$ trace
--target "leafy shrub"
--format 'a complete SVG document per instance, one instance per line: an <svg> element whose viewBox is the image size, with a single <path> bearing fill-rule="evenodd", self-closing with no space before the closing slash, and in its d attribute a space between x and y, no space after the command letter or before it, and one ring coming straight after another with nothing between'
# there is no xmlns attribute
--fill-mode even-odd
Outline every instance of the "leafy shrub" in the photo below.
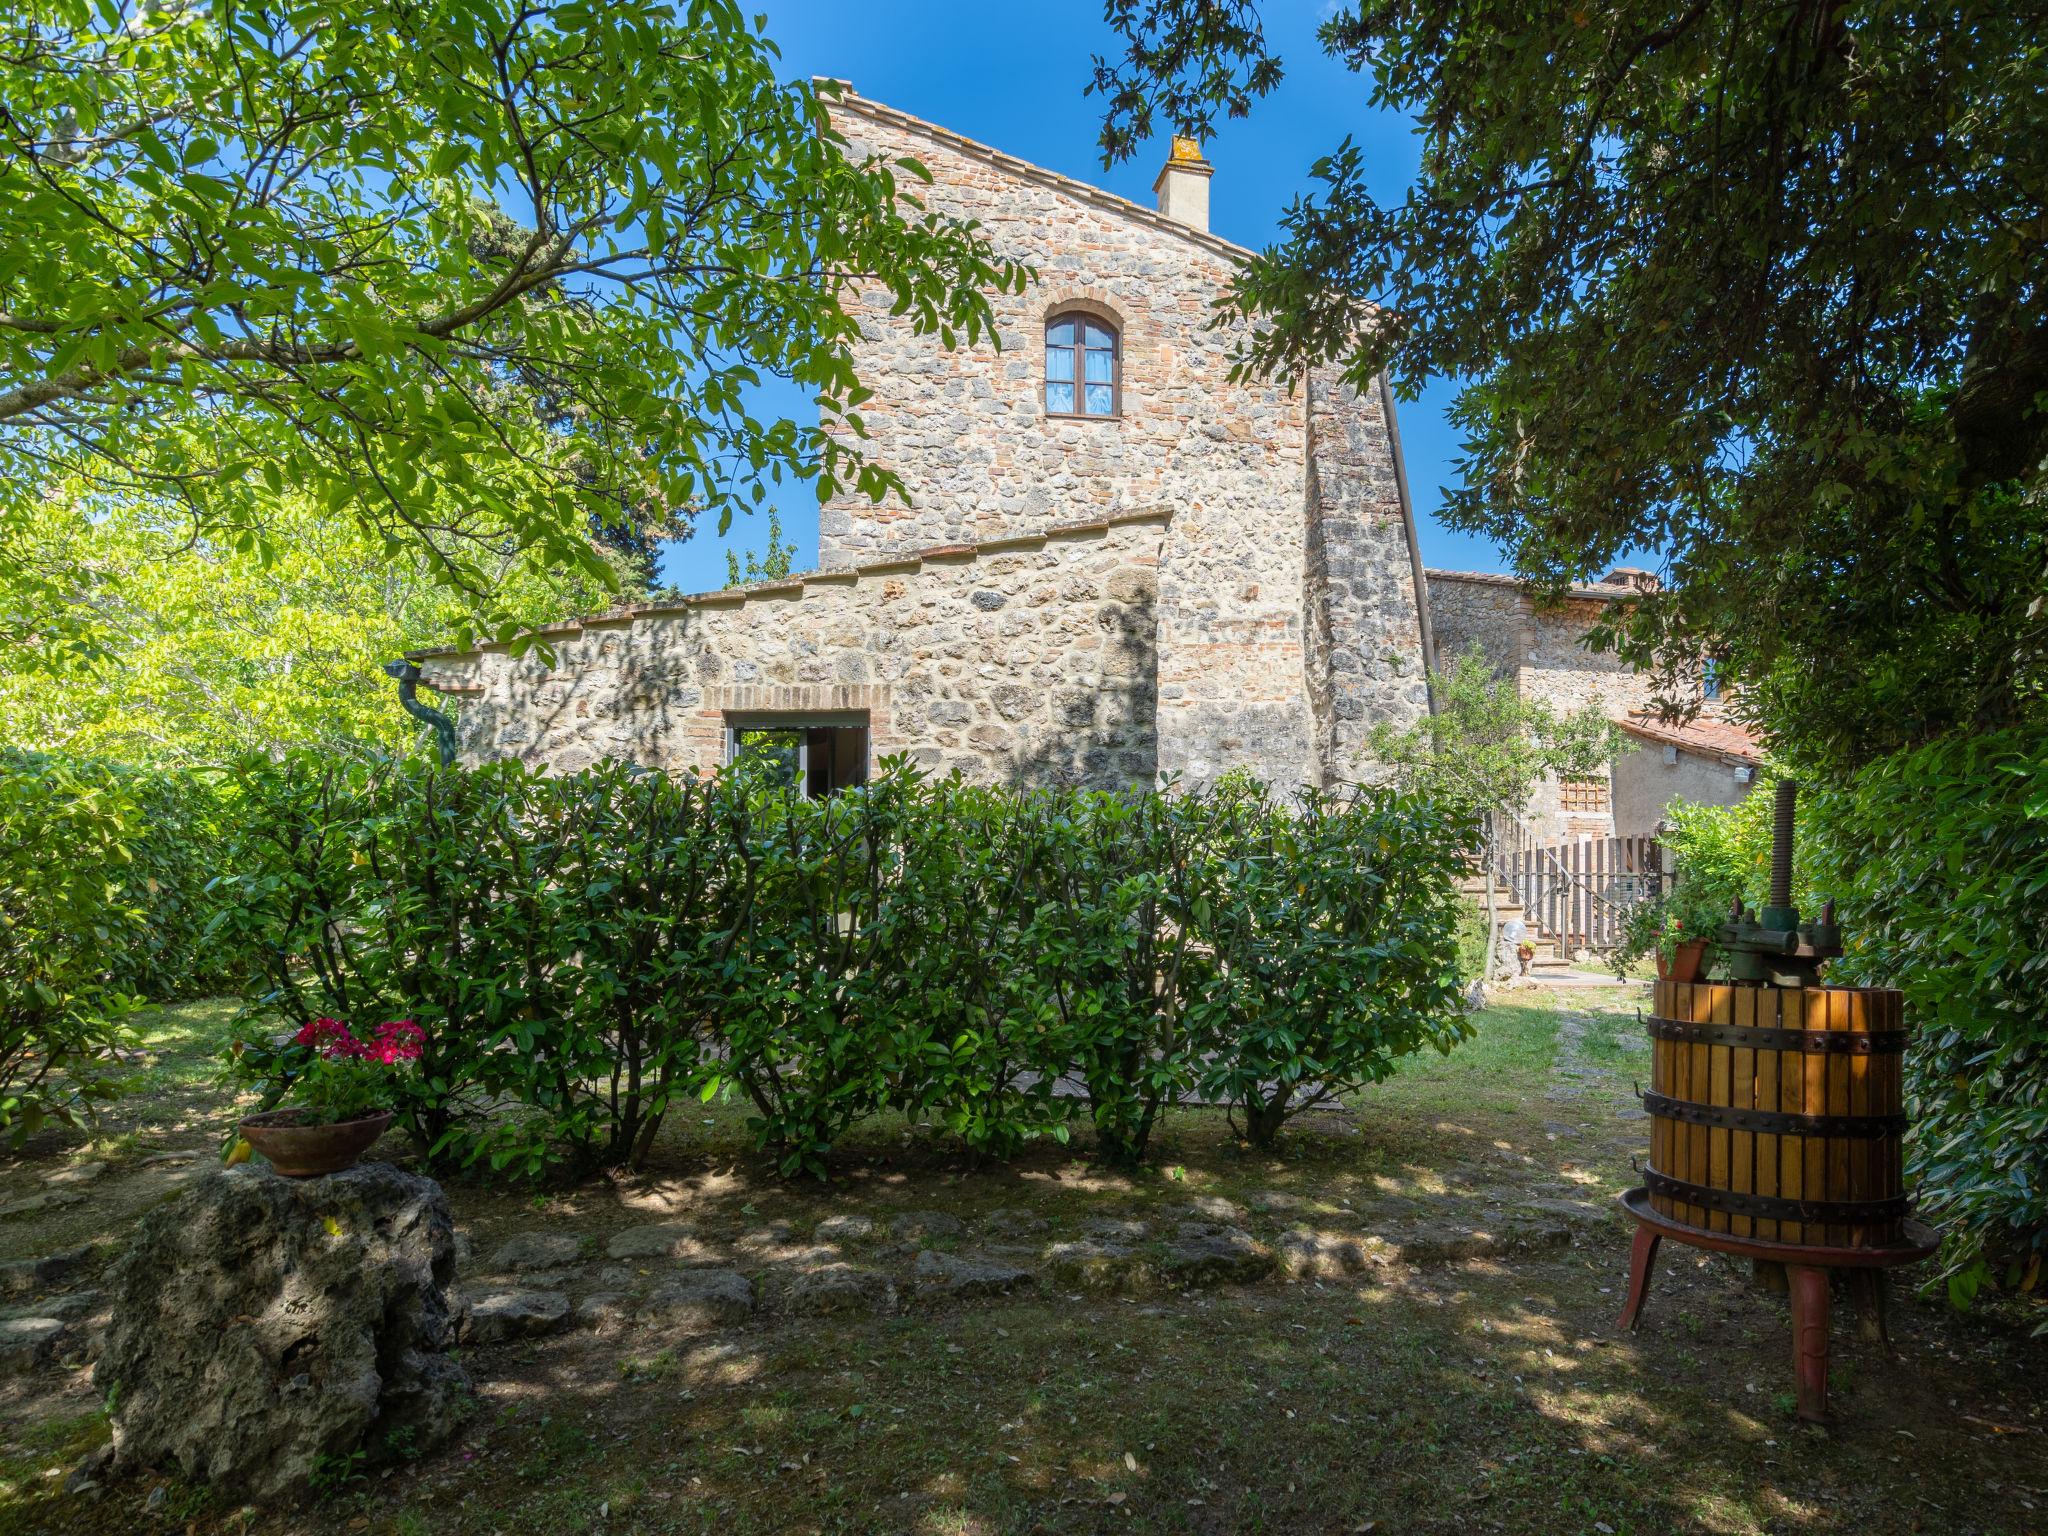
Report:
<svg viewBox="0 0 2048 1536"><path fill-rule="evenodd" d="M1347 803L1310 792L1295 810L1281 807L1257 783L1228 784L1219 804L1223 814L1189 914L1194 930L1214 962L1213 974L1190 1008L1190 1024L1200 1047L1198 1076L1204 1093L1243 1112L1248 1140L1267 1147L1292 1114L1388 1076L1397 1058L1429 1046L1446 1052L1472 1032L1462 1015L1458 942L1461 909L1456 887L1473 826L1435 802L1389 792L1360 794Z"/></svg>
<svg viewBox="0 0 2048 1536"><path fill-rule="evenodd" d="M1072 797L948 784L933 791L942 812L913 817L905 828L906 870L919 916L919 943L898 961L913 964L915 1005L903 1050L906 1075L899 1087L899 1104L907 1113L939 1123L976 1153L1005 1157L1039 1136L1067 1140L1075 1101L1055 1092L1067 1064L1065 1040L1047 967L1026 962L1061 828L1072 820Z"/></svg>
<svg viewBox="0 0 2048 1536"><path fill-rule="evenodd" d="M1902 988L1915 1029L1908 1064L1909 1107L1915 1120L1908 1165L1924 1212L1949 1223L1947 1262L1953 1299L1965 1303L1987 1279L2033 1287L2048 1253L2048 744L2036 733L2011 731L1948 739L1876 762L1843 786L1821 788L1806 799L1801 821L1812 829L1811 874L1839 898L1849 951L1835 969L1844 978Z"/></svg>
<svg viewBox="0 0 2048 1536"><path fill-rule="evenodd" d="M245 812L234 858L234 899L226 920L254 957L253 1012L281 1014L292 1032L319 1018L412 1017L429 1034L416 1075L401 1085L394 1110L421 1149L446 1152L464 1128L481 1124L494 1101L494 1080L510 1068L489 1059L521 1010L523 980L546 962L521 966L521 946L507 939L525 908L507 909L508 888L517 885L504 860L531 857L530 840L502 835L521 816L527 775L516 767L496 766L450 775L408 762L371 763L302 755L276 762L248 759L237 772ZM256 1039L240 1048L239 1065L261 1088L265 1109L284 1098L294 1081L286 1040Z"/></svg>
<svg viewBox="0 0 2048 1536"><path fill-rule="evenodd" d="M934 1120L976 1151L1004 1156L1037 1136L1066 1137L1077 1102L1055 1091L1063 1079L1079 1084L1102 1156L1125 1165L1142 1159L1160 1110L1200 1084L1244 1107L1255 1139L1269 1142L1301 1092L1328 1093L1381 1076L1397 1054L1457 1039L1455 852L1470 830L1417 798L1382 791L1341 807L1311 797L1297 816L1248 782L1205 795L981 790L892 763L869 786L810 802L744 764L705 782L610 765L552 778L511 763L464 771L402 763L342 764L303 760L245 765L238 782L250 812L235 855L233 935L260 958L254 1005L300 1027L318 1016L412 1018L427 1031L418 1073L400 1086L400 1120L432 1155L532 1171L559 1157L582 1164L640 1159L678 1095L733 1093L750 1102L752 1132L786 1172L817 1171L850 1125L886 1109ZM273 1103L292 1087L290 1032L243 1044L240 1065Z"/></svg>
<svg viewBox="0 0 2048 1536"><path fill-rule="evenodd" d="M553 872L547 923L553 965L531 982L564 1021L550 1107L554 1133L588 1162L639 1161L655 1138L672 1101L698 1088L705 1020L719 1004L744 928L747 872L723 837L721 786L692 778L638 772L622 764L607 763L566 779L530 781L564 856Z"/></svg>
<svg viewBox="0 0 2048 1536"><path fill-rule="evenodd" d="M1043 806L1042 838L1033 872L1033 914L1017 938L1017 960L1033 967L1032 986L1052 1035L1045 1067L1054 1077L1071 1073L1083 1085L1098 1150L1110 1162L1128 1167L1142 1160L1159 1111L1192 1087L1197 1045L1184 1020L1188 1003L1213 973L1213 960L1197 946L1188 917L1206 833L1216 814L1213 799L1149 793L1053 792Z"/></svg>
<svg viewBox="0 0 2048 1536"><path fill-rule="evenodd" d="M142 809L121 784L93 777L55 760L13 756L0 767L0 1129L15 1145L50 1122L76 1126L98 1104L120 1091L113 1069L117 1049L129 1038L120 1020L140 1004L114 980L128 954L142 942L147 911L133 896L132 842L140 826Z"/></svg>
<svg viewBox="0 0 2048 1536"><path fill-rule="evenodd" d="M103 809L121 808L116 876L123 901L142 914L102 956L111 985L158 1002L209 994L236 986L246 957L223 941L214 921L220 905L210 886L223 867L226 828L233 810L216 774L178 769L159 769L0 748L0 777L40 782L45 792L34 800L49 813L65 797L88 796ZM54 838L47 847L65 846Z"/></svg>
<svg viewBox="0 0 2048 1536"><path fill-rule="evenodd" d="M756 1107L749 1126L786 1172L821 1171L832 1143L854 1122L887 1106L915 1071L905 1027L919 1006L915 949L921 938L914 883L905 879L905 824L922 806L922 779L901 769L854 790L820 801L803 800L747 771L729 775L716 800L739 891L731 917L734 926L713 983L718 1041L724 1054L702 1089L708 1095L729 1081Z"/></svg>
<svg viewBox="0 0 2048 1536"><path fill-rule="evenodd" d="M536 1170L557 1157L584 1164L627 1159L651 1141L673 1096L694 1086L696 1028L705 1007L697 946L719 926L709 915L721 897L705 786L612 764L554 779L510 763L449 772L416 761L352 762L300 758L244 763L238 775L248 808L237 856L235 922L258 963L253 1011L278 1011L295 1027L317 1017L409 1016L428 1030L418 1074L405 1080L397 1107L401 1125L432 1155ZM293 1064L279 1041L249 1041L241 1063L272 1103L289 1091Z"/></svg>

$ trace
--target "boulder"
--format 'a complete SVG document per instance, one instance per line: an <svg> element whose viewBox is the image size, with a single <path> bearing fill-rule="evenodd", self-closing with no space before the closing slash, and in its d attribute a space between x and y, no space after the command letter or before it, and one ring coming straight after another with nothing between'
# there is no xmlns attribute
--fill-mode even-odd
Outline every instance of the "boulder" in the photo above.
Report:
<svg viewBox="0 0 2048 1536"><path fill-rule="evenodd" d="M693 1271L671 1278L648 1294L635 1310L639 1323L667 1332L688 1334L714 1331L743 1324L752 1314L755 1303L753 1288L745 1276L730 1269Z"/></svg>
<svg viewBox="0 0 2048 1536"><path fill-rule="evenodd" d="M0 1294L13 1295L33 1294L63 1283L73 1277L91 1258L91 1245L82 1246L41 1257L0 1262Z"/></svg>
<svg viewBox="0 0 2048 1536"><path fill-rule="evenodd" d="M958 1217L939 1211L907 1212L894 1218L891 1224L891 1234L900 1241L919 1241L959 1237L964 1231L964 1225Z"/></svg>
<svg viewBox="0 0 2048 1536"><path fill-rule="evenodd" d="M1036 1284L1036 1275L1032 1270L988 1256L964 1257L926 1249L920 1253L913 1268L912 1281L916 1296L922 1301L1006 1294L1018 1287Z"/></svg>
<svg viewBox="0 0 2048 1536"><path fill-rule="evenodd" d="M454 1235L444 1194L432 1180L375 1162L322 1178L289 1180L254 1164L209 1172L175 1201L148 1214L111 1273L113 1308L94 1383L108 1398L116 1469L174 1467L187 1478L219 1484L234 1501L266 1502L303 1494L316 1468L361 1452L367 1465L425 1451L454 1431L469 1407L469 1380L450 1353L456 1334L447 1291L455 1268Z"/></svg>
<svg viewBox="0 0 2048 1536"><path fill-rule="evenodd" d="M549 1334L563 1328L569 1316L569 1300L561 1292L541 1290L517 1290L484 1295L470 1304L461 1329L461 1337L466 1344L483 1345Z"/></svg>
<svg viewBox="0 0 2048 1536"><path fill-rule="evenodd" d="M1019 1236L1049 1231L1050 1221L1028 1210L1005 1207L990 1211L982 1220L983 1229L993 1236Z"/></svg>
<svg viewBox="0 0 2048 1536"><path fill-rule="evenodd" d="M841 1263L789 1274L781 1290L781 1302L788 1312L802 1314L875 1313L893 1311L896 1299L894 1286L888 1274Z"/></svg>
<svg viewBox="0 0 2048 1536"><path fill-rule="evenodd" d="M1341 1278L1359 1273L1391 1260L1393 1253L1385 1241L1375 1236L1364 1237L1306 1228L1296 1228L1283 1233L1278 1240L1278 1261L1283 1272L1294 1278Z"/></svg>
<svg viewBox="0 0 2048 1536"><path fill-rule="evenodd" d="M672 1259L691 1264L713 1264L723 1262L723 1256L703 1242L691 1226L681 1222L666 1222L625 1229L615 1234L607 1245L606 1253L612 1260L657 1259Z"/></svg>
<svg viewBox="0 0 2048 1536"><path fill-rule="evenodd" d="M492 1260L492 1270L502 1272L551 1270L577 1263L583 1253L584 1241L578 1234L566 1233L530 1232L516 1235L500 1246Z"/></svg>
<svg viewBox="0 0 2048 1536"><path fill-rule="evenodd" d="M28 1372L50 1362L66 1330L66 1322L58 1317L19 1315L0 1319L0 1372Z"/></svg>
<svg viewBox="0 0 2048 1536"><path fill-rule="evenodd" d="M1090 1238L1052 1244L1043 1254L1048 1274L1055 1284L1070 1289L1121 1295L1140 1295L1155 1289L1158 1277L1148 1254L1133 1246Z"/></svg>
<svg viewBox="0 0 2048 1536"><path fill-rule="evenodd" d="M1161 1269L1173 1284L1192 1287L1257 1281L1272 1273L1277 1263L1273 1254L1242 1230L1227 1227L1210 1233L1181 1232L1178 1240L1168 1244Z"/></svg>
<svg viewBox="0 0 2048 1536"><path fill-rule="evenodd" d="M1233 1227L1241 1227L1247 1219L1245 1210L1229 1199L1213 1195L1199 1195L1190 1199L1185 1207L1186 1219Z"/></svg>
<svg viewBox="0 0 2048 1536"><path fill-rule="evenodd" d="M817 1224L813 1236L820 1243L838 1243L871 1239L875 1234L875 1223L871 1217L859 1214L841 1214L825 1218Z"/></svg>

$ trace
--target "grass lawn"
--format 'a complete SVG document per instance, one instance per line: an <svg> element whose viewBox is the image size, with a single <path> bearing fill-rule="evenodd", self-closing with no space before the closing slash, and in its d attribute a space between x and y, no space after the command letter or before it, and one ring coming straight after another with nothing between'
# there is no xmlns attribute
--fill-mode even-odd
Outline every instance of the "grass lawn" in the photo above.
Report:
<svg viewBox="0 0 2048 1536"><path fill-rule="evenodd" d="M2027 1533L2048 1529L2048 1342L2010 1313L1955 1314L1900 1287L1893 1310L1897 1362L1857 1341L1844 1305L1835 1333L1835 1428L1804 1429L1792 1417L1787 1309L1734 1262L1668 1245L1640 1336L1615 1331L1629 1235L1611 1208L1644 1141L1630 1083L1647 1075L1632 991L1518 994L1483 1013L1477 1039L1451 1056L1417 1058L1340 1112L1304 1117L1275 1156L1249 1153L1207 1109L1170 1116L1150 1172L1125 1179L1051 1146L1005 1166L974 1168L924 1129L881 1121L843 1150L831 1184L777 1182L748 1150L736 1110L694 1107L669 1128L648 1175L555 1188L449 1184L477 1288L506 1237L543 1230L585 1235L588 1263L546 1282L571 1291L659 1278L602 1264L608 1237L638 1223L687 1220L769 1297L749 1326L718 1334L576 1331L468 1351L478 1408L459 1442L410 1468L336 1485L304 1512L241 1512L229 1493L146 1477L86 1498L63 1493L64 1472L106 1433L87 1367L63 1363L0 1381L0 1533L158 1531L550 1536L559 1532L1135 1532L1886 1533ZM827 1315L771 1304L782 1276L819 1261L815 1226L832 1216L921 1217L940 1251L1026 1253L1112 1231L1160 1236L1205 1210L1279 1253L1290 1232L1387 1242L1356 1271L1185 1288L1149 1282L1089 1289L1033 1257L1036 1282L1007 1295L929 1307L905 1291ZM88 1198L0 1220L0 1259L90 1242L109 1253L135 1217L201 1171L233 1114L210 1069L232 1010L206 1003L155 1016L145 1088L94 1141L44 1143L0 1170L0 1205L31 1198L52 1172L107 1165L82 1184ZM846 1262L902 1282L918 1246L877 1238L836 1244Z"/></svg>

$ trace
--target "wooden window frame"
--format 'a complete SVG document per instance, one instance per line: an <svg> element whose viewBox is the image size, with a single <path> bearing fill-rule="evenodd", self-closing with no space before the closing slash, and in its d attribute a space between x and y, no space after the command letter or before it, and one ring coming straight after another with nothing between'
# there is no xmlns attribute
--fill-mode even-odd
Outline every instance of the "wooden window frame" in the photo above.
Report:
<svg viewBox="0 0 2048 1536"><path fill-rule="evenodd" d="M802 797L809 800L810 747L807 734L813 730L859 730L862 734L863 759L861 785L870 782L875 767L873 731L869 715L863 711L821 711L784 713L759 711L729 712L725 718L725 762L730 764L740 756L742 735L749 732L776 732L797 735L797 760L795 782Z"/></svg>
<svg viewBox="0 0 2048 1536"><path fill-rule="evenodd" d="M1041 354L1040 405L1047 420L1106 422L1120 420L1122 412L1122 326L1107 316L1087 308L1067 308L1047 316L1044 325L1046 339ZM1055 349L1049 338L1051 330L1070 320L1082 327L1074 344L1058 347L1073 355L1073 383L1077 406L1085 400L1085 353L1090 350L1086 345L1086 326L1092 324L1108 331L1112 338L1111 410L1103 415L1082 410L1054 411L1046 402L1052 380L1045 366L1045 354Z"/></svg>

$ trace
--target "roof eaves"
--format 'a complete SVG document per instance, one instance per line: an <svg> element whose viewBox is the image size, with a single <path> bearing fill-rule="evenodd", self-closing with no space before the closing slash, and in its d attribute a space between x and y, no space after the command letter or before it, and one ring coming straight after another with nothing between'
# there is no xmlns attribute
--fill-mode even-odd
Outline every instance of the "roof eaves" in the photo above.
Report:
<svg viewBox="0 0 2048 1536"><path fill-rule="evenodd" d="M1741 747L1725 740L1713 740L1694 733L1683 726L1632 715L1615 721L1620 728L1631 735L1739 766L1758 766L1762 757L1760 746Z"/></svg>
<svg viewBox="0 0 2048 1536"><path fill-rule="evenodd" d="M1242 261L1256 254L1251 249L1198 229L1133 201L997 149L922 118L857 94L847 82L814 76L814 84L836 87L830 94L820 93L828 113L841 107L932 139L952 149L984 161L1014 175L1041 183L1077 199L1181 238L1234 261Z"/></svg>

